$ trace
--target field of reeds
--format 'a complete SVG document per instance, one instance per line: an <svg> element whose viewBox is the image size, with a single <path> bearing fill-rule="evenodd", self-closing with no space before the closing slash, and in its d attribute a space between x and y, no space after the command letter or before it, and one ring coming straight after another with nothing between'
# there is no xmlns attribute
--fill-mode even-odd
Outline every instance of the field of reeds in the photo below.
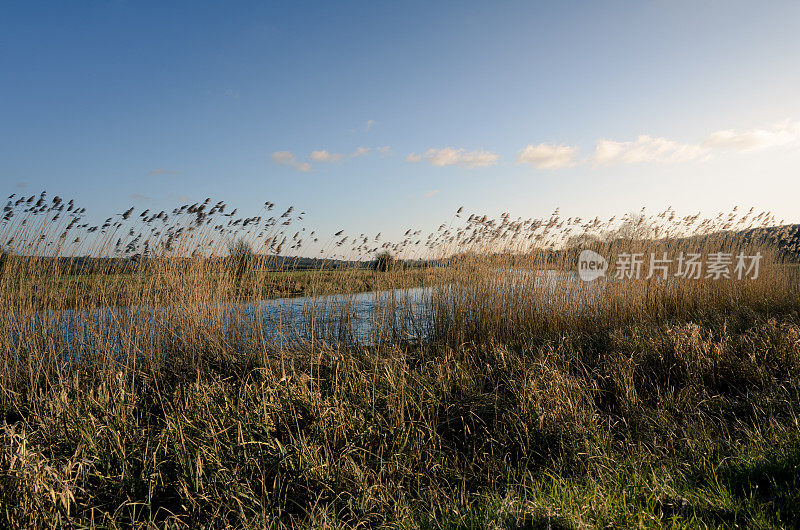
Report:
<svg viewBox="0 0 800 530"><path fill-rule="evenodd" d="M0 228L0 527L421 527L452 528L711 527L788 527L800 525L800 298L796 260L800 250L798 231L764 213L734 211L709 218L666 211L649 217L643 212L607 220L572 218L517 219L505 214L496 219L459 210L429 235L410 227L398 241L386 242L381 234L317 233L291 207L275 215L271 201L248 218L211 199L165 212L125 210L95 225L76 202L41 195L9 198ZM581 250L592 250L609 259L609 274L587 283L575 275ZM620 257L641 256L641 274L621 271ZM691 255L707 268L687 271Z"/></svg>

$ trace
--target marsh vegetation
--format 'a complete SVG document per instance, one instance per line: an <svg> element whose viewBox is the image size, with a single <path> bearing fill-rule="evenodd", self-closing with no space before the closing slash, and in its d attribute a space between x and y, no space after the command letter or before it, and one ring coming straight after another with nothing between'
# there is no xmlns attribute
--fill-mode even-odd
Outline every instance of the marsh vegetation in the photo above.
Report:
<svg viewBox="0 0 800 530"><path fill-rule="evenodd" d="M800 525L800 430L800 293L793 258L799 250L796 227L785 227L766 213L734 212L707 219L667 212L608 220L571 218L519 219L459 213L429 235L409 228L398 242L386 243L380 235L319 234L302 225L303 213L290 208L274 216L272 202L249 218L210 200L165 212L127 210L93 225L76 203L43 195L10 199L0 226L0 246L8 251L0 263L0 517L4 526L338 527L388 525L419 527L747 526L776 527ZM758 276L684 277L669 274L580 282L572 271L583 248L611 256L761 255ZM275 318L262 315L263 299L303 293L295 342L275 341ZM350 325L357 293L370 298L370 337L352 336ZM407 263L404 267L380 266L380 251ZM306 270L296 266L312 253L317 257ZM326 294L337 294L334 304L317 302ZM408 321L426 333L409 335ZM139 309L105 312L113 305ZM402 296L421 287L421 297Z"/></svg>

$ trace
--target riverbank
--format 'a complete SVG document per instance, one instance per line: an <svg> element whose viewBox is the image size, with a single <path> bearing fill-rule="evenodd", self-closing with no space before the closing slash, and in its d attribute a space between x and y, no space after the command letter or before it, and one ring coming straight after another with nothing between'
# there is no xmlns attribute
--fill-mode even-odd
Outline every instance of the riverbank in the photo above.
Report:
<svg viewBox="0 0 800 530"><path fill-rule="evenodd" d="M144 300L149 303L160 301L188 301L192 302L257 300L338 294L352 294L436 285L439 281L440 268L409 269L385 272L356 268L333 270L277 270L251 271L246 278L232 278L230 274L216 267L205 271L188 270L184 272L173 270L163 272L133 273L42 274L37 272L16 275L13 282L6 285L2 297L14 300L14 305L34 310L43 309L65 310L79 308L127 306L140 304Z"/></svg>
<svg viewBox="0 0 800 530"><path fill-rule="evenodd" d="M0 488L3 526L99 525L250 526L308 525L334 527L389 523L404 526L476 527L685 526L790 526L798 524L800 380L800 315L795 311L742 311L540 337L523 345L424 346L306 352L215 349L144 362L124 370L107 370L89 358L60 378L44 380L33 389L22 380L3 389Z"/></svg>

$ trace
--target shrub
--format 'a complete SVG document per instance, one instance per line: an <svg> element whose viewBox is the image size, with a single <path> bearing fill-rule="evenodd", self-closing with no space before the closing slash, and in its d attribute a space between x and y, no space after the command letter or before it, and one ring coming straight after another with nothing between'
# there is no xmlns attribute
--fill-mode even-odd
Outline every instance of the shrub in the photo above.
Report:
<svg viewBox="0 0 800 530"><path fill-rule="evenodd" d="M385 272L397 269L403 267L403 261L396 259L389 251L385 251L378 254L373 264L374 270L382 272Z"/></svg>
<svg viewBox="0 0 800 530"><path fill-rule="evenodd" d="M239 282L253 268L255 260L255 255L250 244L242 238L232 241L229 245L229 264L230 270L235 279Z"/></svg>
<svg viewBox="0 0 800 530"><path fill-rule="evenodd" d="M6 249L0 249L0 273L2 273L10 257L11 253Z"/></svg>

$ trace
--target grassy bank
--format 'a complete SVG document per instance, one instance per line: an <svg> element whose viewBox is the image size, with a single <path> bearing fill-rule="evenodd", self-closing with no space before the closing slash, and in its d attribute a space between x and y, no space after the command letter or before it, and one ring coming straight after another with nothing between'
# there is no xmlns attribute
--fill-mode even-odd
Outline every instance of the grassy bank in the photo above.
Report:
<svg viewBox="0 0 800 530"><path fill-rule="evenodd" d="M226 271L218 269L205 272L201 278L190 278L188 274L182 277L173 270L144 274L139 271L128 273L42 274L36 270L20 275L13 285L6 285L6 296L14 296L8 291L14 291L32 309L68 309L109 306L126 306L140 304L145 292L154 300L167 301L182 297L180 293L191 289L197 302L268 299L336 294L350 294L434 285L437 280L437 272L434 268L405 270L387 273L363 268L353 268L338 270L293 270L253 271L246 281L233 282Z"/></svg>
<svg viewBox="0 0 800 530"><path fill-rule="evenodd" d="M781 527L800 524L800 439L797 420L800 413L800 315L795 312L769 314L745 311L698 320L678 320L547 337L519 346L432 346L345 351L289 352L210 350L191 359L142 359L136 369L109 370L87 359L62 378L31 388L22 383L2 389L3 422L0 485L3 526L99 525L252 526L316 525L333 527L389 523L404 526L474 527L695 526Z"/></svg>

